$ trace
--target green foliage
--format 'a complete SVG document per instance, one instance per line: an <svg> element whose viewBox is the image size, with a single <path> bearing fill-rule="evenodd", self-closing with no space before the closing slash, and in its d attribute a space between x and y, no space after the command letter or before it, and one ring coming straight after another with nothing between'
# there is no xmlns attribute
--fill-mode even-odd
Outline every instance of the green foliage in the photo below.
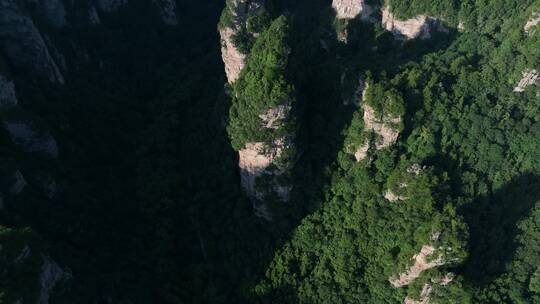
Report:
<svg viewBox="0 0 540 304"><path fill-rule="evenodd" d="M233 84L232 101L228 131L234 149L239 150L243 148L247 142L262 142L272 145L274 140L288 136L291 132L293 127L292 121L276 129L262 128L262 121L259 116L264 114L270 108L283 104L294 104L293 87L286 81L286 71L290 49L287 43L288 35L287 19L283 16L276 19L268 29L257 39L239 79Z"/></svg>
<svg viewBox="0 0 540 304"><path fill-rule="evenodd" d="M232 4L234 0L227 0L224 8L221 13L220 18L218 25L218 29L223 29L228 27L232 27L235 25L234 14L233 10L234 8Z"/></svg>
<svg viewBox="0 0 540 304"><path fill-rule="evenodd" d="M386 116L395 117L402 117L405 113L405 104L402 96L397 90L392 88L388 88L389 85L381 82L377 83L371 84L367 90L366 95L365 102L374 109L376 114L382 117Z"/></svg>
<svg viewBox="0 0 540 304"><path fill-rule="evenodd" d="M529 215L518 224L519 233L515 240L516 248L515 254L512 260L506 265L505 273L493 281L490 285L482 294L478 296L478 301L489 301L495 303L540 303L540 265L538 261L540 254L540 237L538 234L540 227L540 203L537 202Z"/></svg>
<svg viewBox="0 0 540 304"><path fill-rule="evenodd" d="M265 9L247 17L246 25L240 25L233 42L247 55L246 66L231 90L232 107L222 92L224 79L215 30L222 1L179 2L180 26L164 30L148 23L144 4L104 18L98 27L66 28L60 33L48 33L74 68L65 88L50 88L30 82L13 72L22 106L47 125L62 146L59 162L23 154L4 131L0 131L0 180L6 207L0 211L3 226L33 228L54 244L50 248L73 269L75 286L64 295L53 294L50 303L102 302L104 296L120 303L402 303L406 295L417 299L424 284L437 281L451 271L456 276L448 286L433 284L431 303L540 303L538 176L540 172L540 101L536 85L519 94L512 91L525 69L540 69L539 30L526 37L522 26L540 6L538 1L497 0L489 1L388 0L393 12L402 19L422 13L443 18L452 28L462 22L466 29L426 41L397 42L376 23L322 21L321 12L328 12L330 1L276 1L276 7L291 14L273 21ZM250 142L265 142L270 149L277 139L289 140L295 135L302 155L289 146L270 168L284 168L298 158L298 172L273 181L271 174L262 174L259 185L279 183L296 185L290 204L280 204L284 215L266 223L253 216L252 206L240 190L236 152ZM29 229L0 227L0 302L12 303L22 296L32 298L36 292L41 253L50 251ZM356 76L372 71L366 103L380 116L402 116L399 141L358 164L349 154L366 141L362 110L342 106L340 80L344 68ZM426 271L407 287L393 289L388 280L411 267L411 259L427 243L445 257L446 264ZM263 128L260 116L274 106L291 104L292 114L275 129ZM41 171L54 172L62 191L54 200L44 197L36 177ZM12 171L19 169L28 175L29 187L18 197L9 194ZM219 28L236 26L230 0L221 16ZM349 44L335 43L332 29L349 30ZM32 257L22 264L12 262L27 244L32 250ZM90 64L73 53L73 44L89 51ZM403 199L391 202L383 197L389 190ZM408 170L415 164L421 164L419 172ZM227 133L222 126L228 113ZM0 63L2 72L10 66ZM329 46L322 49L321 39Z"/></svg>

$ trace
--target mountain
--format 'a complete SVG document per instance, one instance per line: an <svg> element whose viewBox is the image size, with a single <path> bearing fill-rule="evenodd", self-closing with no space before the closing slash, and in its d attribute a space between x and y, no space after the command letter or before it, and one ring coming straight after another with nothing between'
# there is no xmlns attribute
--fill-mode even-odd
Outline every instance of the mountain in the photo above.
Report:
<svg viewBox="0 0 540 304"><path fill-rule="evenodd" d="M0 293L0 303L406 303L540 303L540 71L540 0L449 1L431 0L183 0L0 0Z"/></svg>

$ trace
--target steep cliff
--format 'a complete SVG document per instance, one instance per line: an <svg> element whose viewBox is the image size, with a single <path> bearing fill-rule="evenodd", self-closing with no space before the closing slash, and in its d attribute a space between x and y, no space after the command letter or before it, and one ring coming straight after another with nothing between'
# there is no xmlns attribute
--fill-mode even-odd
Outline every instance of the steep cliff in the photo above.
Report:
<svg viewBox="0 0 540 304"><path fill-rule="evenodd" d="M222 56L225 66L225 70L229 83L233 83L239 76L245 64L245 59L249 48L248 44L250 44L254 38L262 29L265 16L264 0L228 0L221 17L219 27L219 31L221 38L221 46Z"/></svg>
<svg viewBox="0 0 540 304"><path fill-rule="evenodd" d="M232 141L233 147L239 151L242 185L246 193L253 201L257 214L271 220L271 213L268 209L269 201L287 201L292 185L286 180L294 160L295 141L294 118L290 115L295 103L294 93L291 86L287 82L285 76L290 49L287 44L288 34L288 25L285 17L280 17L273 22L271 26L258 37L245 67L237 81L233 85L233 104L230 111L230 120L228 131Z"/></svg>
<svg viewBox="0 0 540 304"><path fill-rule="evenodd" d="M444 26L440 20L426 15L420 15L410 19L402 20L397 19L391 11L389 7L385 7L382 12L382 25L386 30L391 32L399 39L429 39L436 32L448 32L448 29Z"/></svg>
<svg viewBox="0 0 540 304"><path fill-rule="evenodd" d="M332 0L332 6L336 13L336 18L341 19L353 19L359 16L361 19L366 20L370 17L373 12L373 8L367 4L365 0Z"/></svg>
<svg viewBox="0 0 540 304"><path fill-rule="evenodd" d="M361 121L361 128L359 122L353 122L349 131L346 141L346 149L353 154L358 162L367 158L369 149L373 146L375 151L382 150L391 146L396 142L399 136L403 121L402 117L404 113L404 99L393 91L385 91L383 83L372 84L368 81L362 81L359 85L355 95L362 100L362 106L358 111L358 115L353 116L353 121Z"/></svg>

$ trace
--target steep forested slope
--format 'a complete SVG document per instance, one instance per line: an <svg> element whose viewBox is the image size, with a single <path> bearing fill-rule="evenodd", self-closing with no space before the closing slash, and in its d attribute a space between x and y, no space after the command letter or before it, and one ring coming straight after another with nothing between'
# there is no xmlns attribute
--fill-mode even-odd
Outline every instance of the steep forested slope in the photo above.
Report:
<svg viewBox="0 0 540 304"><path fill-rule="evenodd" d="M0 303L536 303L540 303L540 99L539 95L540 61L539 0L451 1L421 0L300 0L124 1L0 0Z"/></svg>

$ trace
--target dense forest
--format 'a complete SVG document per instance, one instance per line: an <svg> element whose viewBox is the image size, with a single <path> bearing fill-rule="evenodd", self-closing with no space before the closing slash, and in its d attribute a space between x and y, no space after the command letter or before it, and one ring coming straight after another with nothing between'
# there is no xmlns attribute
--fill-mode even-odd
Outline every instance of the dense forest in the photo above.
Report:
<svg viewBox="0 0 540 304"><path fill-rule="evenodd" d="M0 0L0 241L0 304L40 303L406 303L540 303L540 24L540 0L354 0L298 0L118 1L112 9L97 2ZM17 44L29 23L39 31L40 37ZM51 64L43 60L47 55L58 67L44 77L39 72ZM65 14L65 25L44 13L53 10ZM35 55L42 40L48 51Z"/></svg>

